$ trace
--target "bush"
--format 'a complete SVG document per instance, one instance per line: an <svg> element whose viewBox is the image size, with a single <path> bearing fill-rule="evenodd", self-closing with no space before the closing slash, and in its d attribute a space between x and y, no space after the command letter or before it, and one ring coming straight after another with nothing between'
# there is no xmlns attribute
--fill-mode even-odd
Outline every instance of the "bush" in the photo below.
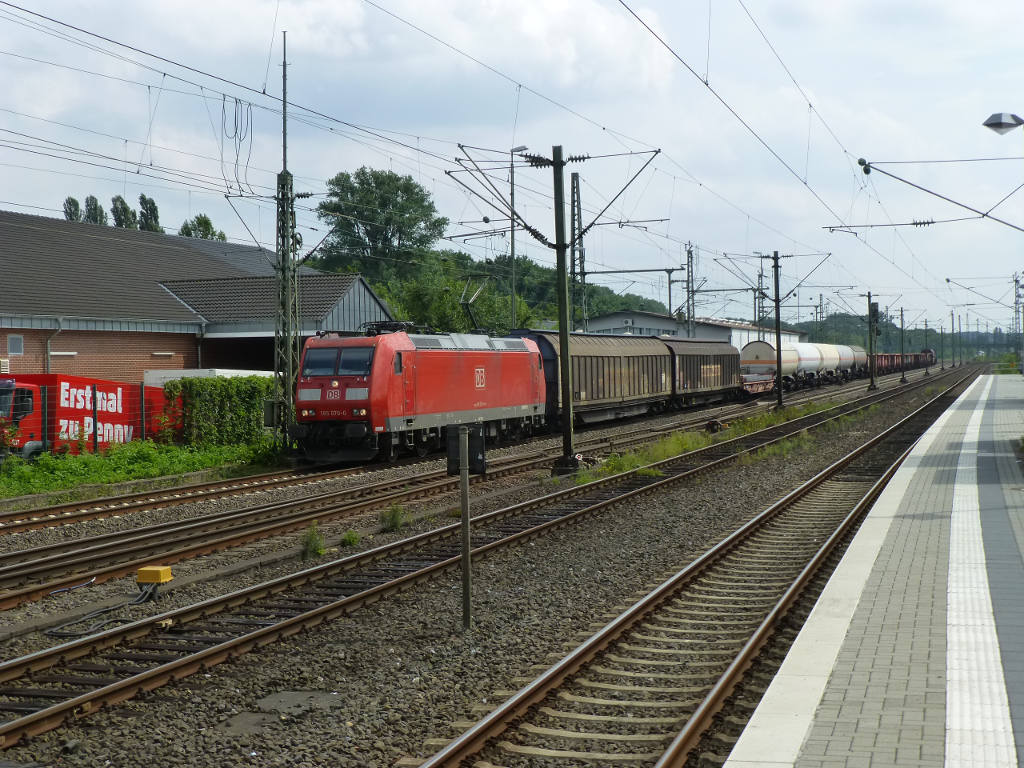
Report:
<svg viewBox="0 0 1024 768"><path fill-rule="evenodd" d="M319 530L315 520L310 527L303 534L301 545L301 556L303 561L316 558L323 556L326 551L324 536Z"/></svg>
<svg viewBox="0 0 1024 768"><path fill-rule="evenodd" d="M384 532L392 532L397 531L408 523L408 514L406 509L399 504L393 503L386 509L381 511L380 516L381 530Z"/></svg>
<svg viewBox="0 0 1024 768"><path fill-rule="evenodd" d="M345 532L340 541L340 546L347 547L354 547L358 545L360 541L360 535L355 531L350 529Z"/></svg>

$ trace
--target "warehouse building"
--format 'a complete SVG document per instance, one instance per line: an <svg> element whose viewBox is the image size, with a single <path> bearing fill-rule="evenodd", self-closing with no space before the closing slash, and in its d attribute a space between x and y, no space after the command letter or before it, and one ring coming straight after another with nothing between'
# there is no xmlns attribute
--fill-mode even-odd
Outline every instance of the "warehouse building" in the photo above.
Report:
<svg viewBox="0 0 1024 768"><path fill-rule="evenodd" d="M629 334L641 336L666 336L687 338L688 324L671 316L642 311L622 310L588 319L588 329L590 333L605 334ZM774 326L766 323L760 327L745 322L707 318L695 318L693 338L710 341L727 341L739 350L750 341L774 339ZM807 333L783 327L781 336L784 344L807 341Z"/></svg>
<svg viewBox="0 0 1024 768"><path fill-rule="evenodd" d="M0 373L63 373L128 381L141 380L146 369L220 368L271 369L277 299L273 252L257 247L116 228L0 211ZM302 334L311 336L318 330L334 330L356 334L364 322L393 319L387 306L358 274L325 274L303 266L299 278L299 309Z"/></svg>

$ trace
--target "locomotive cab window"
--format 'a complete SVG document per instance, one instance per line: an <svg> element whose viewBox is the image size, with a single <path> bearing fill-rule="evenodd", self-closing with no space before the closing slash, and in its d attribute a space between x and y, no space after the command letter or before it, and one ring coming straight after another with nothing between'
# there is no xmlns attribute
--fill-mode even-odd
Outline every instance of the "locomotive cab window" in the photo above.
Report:
<svg viewBox="0 0 1024 768"><path fill-rule="evenodd" d="M402 357L402 352L396 352L394 360L394 373L398 374L402 373L403 368Z"/></svg>
<svg viewBox="0 0 1024 768"><path fill-rule="evenodd" d="M370 373L374 347L368 346L364 347L345 347L340 350L337 373L340 376L364 376Z"/></svg>
<svg viewBox="0 0 1024 768"><path fill-rule="evenodd" d="M303 362L302 375L306 377L311 376L335 376L338 350L333 348L312 348L307 350Z"/></svg>

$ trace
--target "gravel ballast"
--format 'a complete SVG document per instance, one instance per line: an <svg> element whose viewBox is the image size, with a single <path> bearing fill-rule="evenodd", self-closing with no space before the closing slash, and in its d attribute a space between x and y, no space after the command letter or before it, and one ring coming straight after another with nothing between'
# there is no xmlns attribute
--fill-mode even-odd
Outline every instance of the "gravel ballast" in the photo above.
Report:
<svg viewBox="0 0 1024 768"><path fill-rule="evenodd" d="M424 739L455 736L454 721L479 719L474 707L493 705L498 692L519 688L520 678L533 678L536 666L576 644L595 622L603 622L795 486L891 423L894 412L910 410L889 406L851 424L846 432L816 436L810 448L786 458L767 458L713 472L680 489L643 498L546 537L474 563L474 629L463 636L458 574L451 575L306 633L34 739L3 753L4 759L63 766L392 766L402 756L432 754ZM274 569L295 570L295 562L285 562L214 582L198 582L169 594L161 610L272 577ZM458 497L433 504L440 524ZM30 636L12 641L30 647ZM509 495L528 495L521 485Z"/></svg>

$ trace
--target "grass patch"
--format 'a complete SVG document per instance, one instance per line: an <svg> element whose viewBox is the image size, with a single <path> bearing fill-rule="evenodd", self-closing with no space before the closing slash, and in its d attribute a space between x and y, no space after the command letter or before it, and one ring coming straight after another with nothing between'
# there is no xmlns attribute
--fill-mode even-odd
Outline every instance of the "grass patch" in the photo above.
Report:
<svg viewBox="0 0 1024 768"><path fill-rule="evenodd" d="M380 512L381 532L392 532L397 531L408 524L408 510L404 507L396 503L392 503L389 507Z"/></svg>
<svg viewBox="0 0 1024 768"><path fill-rule="evenodd" d="M360 536L358 532L350 529L345 532L339 543L341 547L354 547L358 545L360 541Z"/></svg>
<svg viewBox="0 0 1024 768"><path fill-rule="evenodd" d="M787 407L780 411L770 411L732 422L724 430L713 435L703 432L676 432L636 451L620 454L612 454L599 466L575 474L575 483L582 484L624 472L638 469L657 462L706 447L714 443L728 440L834 407L834 403L826 402ZM658 469L647 469L642 472L646 476L664 476Z"/></svg>
<svg viewBox="0 0 1024 768"><path fill-rule="evenodd" d="M97 454L62 455L43 454L30 463L16 457L8 457L0 466L0 498L72 489L85 484L108 484L182 474L212 468L223 468L224 477L239 473L236 465L246 465L250 470L257 466L273 466L279 463L269 440L252 445L190 447L160 444L140 440L113 446L108 450Z"/></svg>
<svg viewBox="0 0 1024 768"><path fill-rule="evenodd" d="M301 542L301 557L304 561L321 557L326 553L325 538L318 528L317 522L315 520L312 524L303 534Z"/></svg>
<svg viewBox="0 0 1024 768"><path fill-rule="evenodd" d="M655 468L651 467L642 467L637 471L637 475L645 477L664 477L665 473Z"/></svg>

